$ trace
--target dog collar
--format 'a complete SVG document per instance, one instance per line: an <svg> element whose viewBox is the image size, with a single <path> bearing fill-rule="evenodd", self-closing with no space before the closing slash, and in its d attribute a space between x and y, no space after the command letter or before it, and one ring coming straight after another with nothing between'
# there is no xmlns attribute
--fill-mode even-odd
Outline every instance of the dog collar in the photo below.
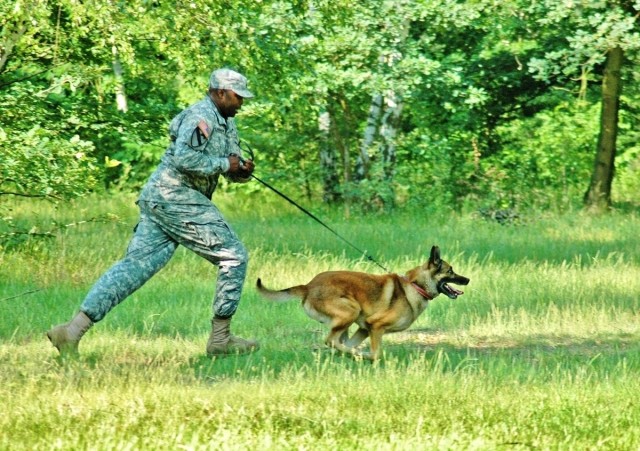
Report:
<svg viewBox="0 0 640 451"><path fill-rule="evenodd" d="M432 300L435 298L431 295L425 290L416 283L415 282L411 282L408 278L404 276L400 276L401 280L402 279L406 282L412 285L414 289L416 289L420 295L424 297L425 299Z"/></svg>
<svg viewBox="0 0 640 451"><path fill-rule="evenodd" d="M410 284L422 297L431 301L433 300L434 296L431 296L426 290L416 283L411 281L405 276L398 275L401 279Z"/></svg>
<svg viewBox="0 0 640 451"><path fill-rule="evenodd" d="M425 298L429 300L433 300L433 296L432 296L428 293L421 287L414 282L411 282L411 284L416 290L421 295Z"/></svg>

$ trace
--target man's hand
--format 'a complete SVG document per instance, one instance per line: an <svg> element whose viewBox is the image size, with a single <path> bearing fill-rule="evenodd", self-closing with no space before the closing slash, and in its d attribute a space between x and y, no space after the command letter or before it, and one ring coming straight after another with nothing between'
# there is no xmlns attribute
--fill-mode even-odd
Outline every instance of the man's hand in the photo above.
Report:
<svg viewBox="0 0 640 451"><path fill-rule="evenodd" d="M241 163L238 155L233 154L228 156L229 166L229 170L227 171L231 174L237 173L240 168Z"/></svg>
<svg viewBox="0 0 640 451"><path fill-rule="evenodd" d="M247 177L251 175L253 172L255 168L255 164L254 164L253 160L247 159L248 160L243 160L241 163L240 172L244 174L246 174Z"/></svg>
<svg viewBox="0 0 640 451"><path fill-rule="evenodd" d="M246 178L250 177L254 170L255 166L254 162L251 160L245 160L241 159L238 155L233 154L228 157L230 167L228 173L231 175L238 176L242 178Z"/></svg>

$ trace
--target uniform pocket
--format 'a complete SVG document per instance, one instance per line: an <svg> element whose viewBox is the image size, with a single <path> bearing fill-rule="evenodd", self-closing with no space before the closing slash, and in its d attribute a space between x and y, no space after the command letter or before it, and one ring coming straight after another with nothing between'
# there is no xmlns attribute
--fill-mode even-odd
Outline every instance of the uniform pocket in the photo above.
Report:
<svg viewBox="0 0 640 451"><path fill-rule="evenodd" d="M185 233L186 234L184 238L210 248L225 244L231 241L237 240L237 238L226 222L222 220L217 220L217 221L201 223L190 221L183 222Z"/></svg>

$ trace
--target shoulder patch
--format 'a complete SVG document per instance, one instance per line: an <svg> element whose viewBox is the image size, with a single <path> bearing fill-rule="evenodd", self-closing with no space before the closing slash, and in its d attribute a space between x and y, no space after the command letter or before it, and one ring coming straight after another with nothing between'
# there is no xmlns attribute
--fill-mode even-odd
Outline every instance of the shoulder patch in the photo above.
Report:
<svg viewBox="0 0 640 451"><path fill-rule="evenodd" d="M200 148L204 146L207 142L209 138L210 134L210 129L208 125L204 120L200 120L198 124L193 130L189 143L192 148Z"/></svg>
<svg viewBox="0 0 640 451"><path fill-rule="evenodd" d="M208 139L210 134L210 129L208 125L204 120L200 120L200 121L198 124L198 128L202 133L204 136L204 137Z"/></svg>

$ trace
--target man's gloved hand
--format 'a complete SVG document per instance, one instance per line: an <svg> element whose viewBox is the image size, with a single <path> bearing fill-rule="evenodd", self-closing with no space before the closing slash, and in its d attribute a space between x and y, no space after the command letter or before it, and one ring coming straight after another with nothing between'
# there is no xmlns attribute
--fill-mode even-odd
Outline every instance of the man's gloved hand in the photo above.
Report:
<svg viewBox="0 0 640 451"><path fill-rule="evenodd" d="M246 178L250 177L254 170L255 166L254 162L251 160L245 160L241 159L238 155L232 154L228 158L230 165L229 171L228 172L230 175L242 178Z"/></svg>

